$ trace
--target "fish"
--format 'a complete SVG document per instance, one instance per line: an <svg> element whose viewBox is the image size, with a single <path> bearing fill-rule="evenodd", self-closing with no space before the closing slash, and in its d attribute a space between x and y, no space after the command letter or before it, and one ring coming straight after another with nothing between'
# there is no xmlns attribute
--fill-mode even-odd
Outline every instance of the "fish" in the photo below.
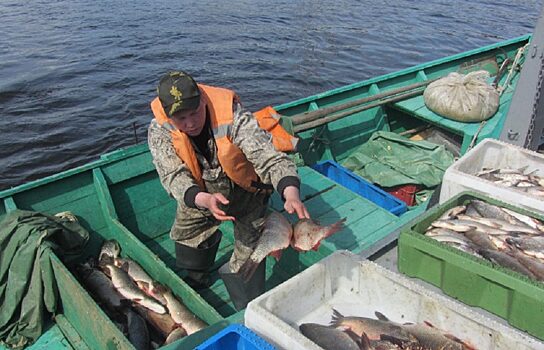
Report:
<svg viewBox="0 0 544 350"><path fill-rule="evenodd" d="M464 225L460 224L458 220L438 220L431 223L432 228L433 227L442 228L450 230L457 232L465 232L473 230L476 228L474 225Z"/></svg>
<svg viewBox="0 0 544 350"><path fill-rule="evenodd" d="M145 350L149 349L149 332L147 327L146 322L139 314L129 309L125 311L127 317L128 331L128 338L132 345L138 350Z"/></svg>
<svg viewBox="0 0 544 350"><path fill-rule="evenodd" d="M103 244L100 251L98 259L99 263L111 262L111 261L119 256L121 249L119 243L115 240L106 240Z"/></svg>
<svg viewBox="0 0 544 350"><path fill-rule="evenodd" d="M407 323L401 324L390 321L386 316L379 312L374 313L379 320L397 325L417 340L417 344L413 345L411 349L429 349L452 350L463 350L474 349L471 345L452 335L443 332L426 321L422 324ZM381 338L386 340L390 337L386 335Z"/></svg>
<svg viewBox="0 0 544 350"><path fill-rule="evenodd" d="M134 310L153 326L154 329L165 339L175 328L179 327L168 313L160 314L140 305L136 304L137 305L133 305Z"/></svg>
<svg viewBox="0 0 544 350"><path fill-rule="evenodd" d="M167 337L164 343L164 345L167 345L172 343L186 336L187 336L187 332L181 327L177 327L179 328L175 328Z"/></svg>
<svg viewBox="0 0 544 350"><path fill-rule="evenodd" d="M322 325L314 323L304 323L299 326L300 332L306 337L325 350L335 350L339 349L348 350L359 350L364 349L348 333L334 327Z"/></svg>
<svg viewBox="0 0 544 350"><path fill-rule="evenodd" d="M476 230L472 230L464 233L465 237L466 237L471 240L474 244L481 248L492 250L496 249L496 247L492 240L490 239L488 235L480 231Z"/></svg>
<svg viewBox="0 0 544 350"><path fill-rule="evenodd" d="M529 227L542 231L540 227L543 224L538 220L529 216L525 215L522 214L506 208L502 208L502 210L516 218L519 221L523 223Z"/></svg>
<svg viewBox="0 0 544 350"><path fill-rule="evenodd" d="M496 223L496 219L493 219L481 217L474 217L467 215L459 215L458 218L461 221L467 221L468 225L468 222L472 222L494 228L500 228L500 224Z"/></svg>
<svg viewBox="0 0 544 350"><path fill-rule="evenodd" d="M419 347L414 347L417 349L429 349L452 350L460 350L473 349L472 347L453 336L446 334L434 327L428 323L423 324L406 324L401 327L417 339L420 345Z"/></svg>
<svg viewBox="0 0 544 350"><path fill-rule="evenodd" d="M544 281L544 263L535 258L528 256L522 252L516 249L513 249L507 253L515 258L524 266L534 274L536 280L540 281Z"/></svg>
<svg viewBox="0 0 544 350"><path fill-rule="evenodd" d="M467 207L465 214L470 216L473 217L482 217L479 213L474 207L472 204L469 204L465 207Z"/></svg>
<svg viewBox="0 0 544 350"><path fill-rule="evenodd" d="M451 208L439 217L439 220L448 220L456 218L459 214L461 214L465 212L467 208L465 205L460 205L462 206L458 206Z"/></svg>
<svg viewBox="0 0 544 350"><path fill-rule="evenodd" d="M544 189L539 187L540 188L532 187L528 187L526 191L527 193L533 196L542 197L544 196Z"/></svg>
<svg viewBox="0 0 544 350"><path fill-rule="evenodd" d="M113 262L115 266L128 273L128 274L137 285L143 291L150 296L156 299L164 305L166 302L163 297L161 293L157 293L156 290L158 283L152 279L140 265L131 259L125 258L120 258L118 257L113 259Z"/></svg>
<svg viewBox="0 0 544 350"><path fill-rule="evenodd" d="M489 218L500 219L508 222L512 224L516 224L518 222L514 217L507 213L497 206L489 204L485 202L478 200L472 200L471 203L478 212L482 217Z"/></svg>
<svg viewBox="0 0 544 350"><path fill-rule="evenodd" d="M83 284L87 290L99 300L101 304L112 310L120 309L123 305L124 298L115 288L112 282L104 273L97 269L91 267L88 262L77 267L77 270Z"/></svg>
<svg viewBox="0 0 544 350"><path fill-rule="evenodd" d="M520 273L529 277L535 280L535 275L515 258L505 253L494 250L484 249L477 251L484 257L490 261L498 265Z"/></svg>
<svg viewBox="0 0 544 350"><path fill-rule="evenodd" d="M371 340L384 340L380 337L384 334L386 334L392 339L385 339L389 341L394 338L396 345L397 343L408 344L413 344L417 340L411 335L405 331L397 324L387 321L363 317L346 317L333 308L333 315L330 325L337 328L348 329L359 337L362 337L364 333Z"/></svg>
<svg viewBox="0 0 544 350"><path fill-rule="evenodd" d="M288 247L291 241L293 234L293 227L283 215L274 211L268 215L264 222L262 229L262 233L257 243L253 252L240 268L238 272L241 277L246 281L248 281L254 273L261 262L269 255L274 256L278 260L280 259L282 250Z"/></svg>
<svg viewBox="0 0 544 350"><path fill-rule="evenodd" d="M114 286L119 293L124 297L160 314L166 313L166 309L160 303L143 292L132 280L126 272L111 264L107 264L103 267L108 270Z"/></svg>
<svg viewBox="0 0 544 350"><path fill-rule="evenodd" d="M209 325L203 321L193 313L182 303L175 296L170 289L164 287L163 295L166 301L167 308L172 319L186 331L187 335L190 335L202 329L206 328Z"/></svg>
<svg viewBox="0 0 544 350"><path fill-rule="evenodd" d="M467 238L463 235L455 232L455 231L446 230L444 229L445 232L438 233L434 233L428 236L440 242L446 242L459 244L470 245L473 243Z"/></svg>
<svg viewBox="0 0 544 350"><path fill-rule="evenodd" d="M507 243L511 244L522 251L526 254L542 260L544 260L544 236L540 236L536 237L513 237L506 239Z"/></svg>
<svg viewBox="0 0 544 350"><path fill-rule="evenodd" d="M318 225L320 224L311 219L302 219L298 221L294 227L293 238L291 245L296 251L307 251L312 250L317 251L322 240L341 230L346 219L344 218L331 225L324 226Z"/></svg>

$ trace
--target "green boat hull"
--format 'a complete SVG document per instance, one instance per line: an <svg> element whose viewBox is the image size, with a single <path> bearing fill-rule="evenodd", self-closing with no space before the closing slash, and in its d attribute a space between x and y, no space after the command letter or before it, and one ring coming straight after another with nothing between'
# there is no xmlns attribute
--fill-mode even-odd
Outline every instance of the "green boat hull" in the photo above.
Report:
<svg viewBox="0 0 544 350"><path fill-rule="evenodd" d="M63 211L72 211L92 234L86 256L96 255L103 240L114 238L120 241L126 254L137 260L157 279L173 288L196 314L214 326L175 343L175 348L192 348L229 323L243 321L243 312L236 312L223 283L215 272L212 287L196 292L183 282L184 273L175 266L174 244L169 237L169 232L176 210L176 203L163 189L154 168L148 146L143 144L103 155L98 161L1 192L0 217L17 208L54 214ZM400 132L428 123L451 132L461 140L461 153L465 152L472 141L476 143L487 137L498 138L508 110L512 93L511 88L503 95L499 112L484 125L458 123L438 116L424 107L421 96L389 105L372 108L316 128L300 133L299 153L296 157L302 181L301 196L313 217L327 223L346 217L346 229L328 238L317 251L302 253L287 249L278 263L269 257L267 265L267 289L272 288L337 250L344 249L359 253L375 247L426 210L426 204L413 208L401 216L397 216L312 170L309 166L321 160L343 160L359 145L363 143L377 130ZM444 76L453 71L466 71L484 68L496 73L497 64L494 59L514 56L517 49L527 43L530 36L519 38L442 59L277 106L279 112L288 117L307 111L316 110L430 79ZM56 276L61 290L61 302L63 309L56 318L57 322L33 347L76 348L104 349L114 347L131 348L130 344L90 297L60 260L53 256ZM221 226L224 234L214 268L216 269L229 259L233 246L233 228L229 222ZM271 199L272 209L283 211L282 202L275 194Z"/></svg>

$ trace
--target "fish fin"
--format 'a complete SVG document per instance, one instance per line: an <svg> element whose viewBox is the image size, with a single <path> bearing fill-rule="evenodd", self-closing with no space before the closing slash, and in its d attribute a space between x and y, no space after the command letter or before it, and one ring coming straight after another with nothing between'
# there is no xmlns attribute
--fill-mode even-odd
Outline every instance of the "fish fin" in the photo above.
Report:
<svg viewBox="0 0 544 350"><path fill-rule="evenodd" d="M387 341L397 346L402 348L406 341L404 340L389 334L380 334L380 340L385 341Z"/></svg>
<svg viewBox="0 0 544 350"><path fill-rule="evenodd" d="M238 272L238 274L243 278L244 282L248 282L251 278L257 269L259 265L260 264L256 262L249 258L244 263L240 268Z"/></svg>
<svg viewBox="0 0 544 350"><path fill-rule="evenodd" d="M151 290L153 293L162 294L166 293L169 289L161 284L157 282L153 282Z"/></svg>
<svg viewBox="0 0 544 350"><path fill-rule="evenodd" d="M148 293L150 289L150 284L144 281L136 281L136 283L138 287L139 288L145 292Z"/></svg>
<svg viewBox="0 0 544 350"><path fill-rule="evenodd" d="M331 322L330 325L335 326L335 327L339 325L341 321L342 317L343 318L345 317L337 310L333 308L333 310L332 308L333 314L331 318Z"/></svg>
<svg viewBox="0 0 544 350"><path fill-rule="evenodd" d="M356 336L358 336L356 334L350 331L351 334L347 334L354 340L357 342L361 350L368 350L372 349L372 346L369 339L367 334L363 331L359 341L351 335L352 334Z"/></svg>
<svg viewBox="0 0 544 350"><path fill-rule="evenodd" d="M271 252L269 255L273 257L278 261L280 260L282 254L282 250L278 250Z"/></svg>
<svg viewBox="0 0 544 350"><path fill-rule="evenodd" d="M379 319L378 320L384 321L388 321L388 322L390 321L385 315L378 311L376 311L374 312L375 316Z"/></svg>
<svg viewBox="0 0 544 350"><path fill-rule="evenodd" d="M335 223L328 226L327 232L324 237L325 238L330 236L335 233L339 231L343 228L343 225L347 218L343 218Z"/></svg>
<svg viewBox="0 0 544 350"><path fill-rule="evenodd" d="M321 240L315 244L312 248L312 250L317 251L318 251L321 241Z"/></svg>
<svg viewBox="0 0 544 350"><path fill-rule="evenodd" d="M436 328L431 322L427 321L423 321L423 323L429 327L434 328Z"/></svg>

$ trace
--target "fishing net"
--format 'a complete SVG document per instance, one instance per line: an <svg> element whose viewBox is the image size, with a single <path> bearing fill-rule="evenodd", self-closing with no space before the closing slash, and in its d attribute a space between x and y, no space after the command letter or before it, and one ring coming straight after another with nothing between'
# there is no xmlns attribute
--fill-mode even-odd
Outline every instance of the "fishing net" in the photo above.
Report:
<svg viewBox="0 0 544 350"><path fill-rule="evenodd" d="M499 94L496 89L486 82L491 77L487 71L481 70L466 74L466 75L453 72L447 76L432 83L426 88L423 95L426 106L432 111L444 117L462 122L479 122L488 119L496 113L499 105Z"/></svg>

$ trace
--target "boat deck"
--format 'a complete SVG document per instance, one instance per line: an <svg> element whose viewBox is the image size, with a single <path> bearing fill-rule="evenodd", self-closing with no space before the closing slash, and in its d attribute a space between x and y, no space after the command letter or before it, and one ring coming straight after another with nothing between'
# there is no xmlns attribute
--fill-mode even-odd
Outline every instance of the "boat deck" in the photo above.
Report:
<svg viewBox="0 0 544 350"><path fill-rule="evenodd" d="M267 263L267 277L266 288L270 289L296 274L337 250L349 250L356 253L375 245L379 241L423 211L423 207L416 207L399 217L393 214L338 184L308 167L302 167L298 169L302 180L301 191L301 197L313 218L324 224L329 224L337 221L342 218L346 218L345 228L323 241L318 250L304 253L300 253L290 248L285 250L280 261L276 262L269 257ZM236 312L223 283L217 273L217 269L229 259L233 249L233 225L225 222L220 229L224 233L214 267L214 272L212 276L213 285L209 288L198 291L201 296L224 317L232 316ZM170 239L168 230L152 239L145 240L144 244L154 252L170 268L180 275L185 276L183 270L176 267L174 242ZM283 212L283 203L276 193L271 199L271 207L275 210ZM284 214L292 221L296 221L295 215Z"/></svg>

